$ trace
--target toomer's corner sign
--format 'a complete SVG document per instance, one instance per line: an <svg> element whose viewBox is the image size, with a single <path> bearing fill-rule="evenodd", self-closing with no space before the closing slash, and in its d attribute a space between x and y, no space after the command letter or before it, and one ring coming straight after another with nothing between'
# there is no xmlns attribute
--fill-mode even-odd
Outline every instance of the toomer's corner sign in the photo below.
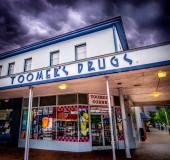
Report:
<svg viewBox="0 0 170 160"><path fill-rule="evenodd" d="M128 52L128 54L124 53L119 54L115 55L112 54L101 57L93 58L89 59L79 62L71 63L59 66L49 68L45 68L33 71L31 71L27 73L16 74L9 77L5 77L0 79L0 89L16 88L17 87L36 85L41 84L55 82L65 80L73 79L77 78L93 76L118 72L131 70L144 68L170 64L170 55L168 50L170 50L170 45L166 46L162 48L158 47L141 50Z"/></svg>
<svg viewBox="0 0 170 160"><path fill-rule="evenodd" d="M108 96L107 95L93 94L89 94L89 105L90 105L94 106L92 105L97 106L107 106L108 104Z"/></svg>

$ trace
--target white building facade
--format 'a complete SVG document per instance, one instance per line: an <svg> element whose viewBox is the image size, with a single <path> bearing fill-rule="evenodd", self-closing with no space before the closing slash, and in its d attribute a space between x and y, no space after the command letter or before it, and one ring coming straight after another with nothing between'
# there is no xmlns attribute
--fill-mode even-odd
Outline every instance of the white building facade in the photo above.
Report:
<svg viewBox="0 0 170 160"><path fill-rule="evenodd" d="M61 35L12 51L0 55L0 104L3 115L10 115L14 112L16 117L17 131L15 126L4 128L3 134L0 135L0 140L5 138L11 140L13 136L17 142L19 147L24 147L26 135L27 116L29 115L28 108L29 87L33 87L33 99L30 124L30 147L40 149L80 152L85 152L100 149L111 149L112 140L117 149L127 149L127 144L129 149L136 148L136 138L130 110L130 100L124 97L125 105L122 102L119 97L121 93L114 89L110 85L110 98L105 86L105 78L111 74L149 67L157 65L169 64L170 58L166 51L169 49L169 45L163 46L160 50L159 47L148 49L147 52L138 50L125 52L128 48L127 42L120 17L102 22L71 32ZM114 121L110 121L108 105L112 108L110 112ZM113 127L113 141L111 138L111 122ZM151 59L149 54L155 50L155 54ZM125 108L125 116L122 112L122 104ZM4 122L10 124L7 117ZM104 80L104 87L101 81L101 79ZM158 54L161 49L162 55ZM111 98L111 104L108 102Z"/></svg>

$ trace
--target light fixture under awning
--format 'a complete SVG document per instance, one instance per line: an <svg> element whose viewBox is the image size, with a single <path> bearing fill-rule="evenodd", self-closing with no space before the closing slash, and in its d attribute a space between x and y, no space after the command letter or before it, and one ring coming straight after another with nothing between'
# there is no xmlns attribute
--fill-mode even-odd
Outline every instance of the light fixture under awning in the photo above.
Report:
<svg viewBox="0 0 170 160"><path fill-rule="evenodd" d="M57 87L62 90L67 89L68 85L63 83L64 84L61 84Z"/></svg>

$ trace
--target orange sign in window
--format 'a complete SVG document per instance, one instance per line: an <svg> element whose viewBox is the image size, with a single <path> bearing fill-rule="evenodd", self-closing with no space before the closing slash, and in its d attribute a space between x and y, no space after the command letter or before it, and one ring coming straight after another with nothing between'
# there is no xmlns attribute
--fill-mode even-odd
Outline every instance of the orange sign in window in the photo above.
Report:
<svg viewBox="0 0 170 160"><path fill-rule="evenodd" d="M49 118L47 117L43 117L42 120L42 127L45 128L48 126Z"/></svg>

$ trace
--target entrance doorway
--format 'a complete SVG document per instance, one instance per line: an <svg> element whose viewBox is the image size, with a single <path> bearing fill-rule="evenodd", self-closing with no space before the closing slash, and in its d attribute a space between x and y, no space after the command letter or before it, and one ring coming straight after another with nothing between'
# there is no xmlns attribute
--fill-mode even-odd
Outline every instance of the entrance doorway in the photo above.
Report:
<svg viewBox="0 0 170 160"><path fill-rule="evenodd" d="M92 140L92 144L93 150L100 150L111 149L111 141L110 124L108 111L103 111L100 106L100 110L95 108L96 109L91 109L91 128Z"/></svg>
<svg viewBox="0 0 170 160"><path fill-rule="evenodd" d="M3 146L7 146L5 145L12 146L18 146L19 133L20 123L21 110L22 104L22 98L18 98L14 99L9 99L8 101L2 100L0 102L0 145Z"/></svg>

